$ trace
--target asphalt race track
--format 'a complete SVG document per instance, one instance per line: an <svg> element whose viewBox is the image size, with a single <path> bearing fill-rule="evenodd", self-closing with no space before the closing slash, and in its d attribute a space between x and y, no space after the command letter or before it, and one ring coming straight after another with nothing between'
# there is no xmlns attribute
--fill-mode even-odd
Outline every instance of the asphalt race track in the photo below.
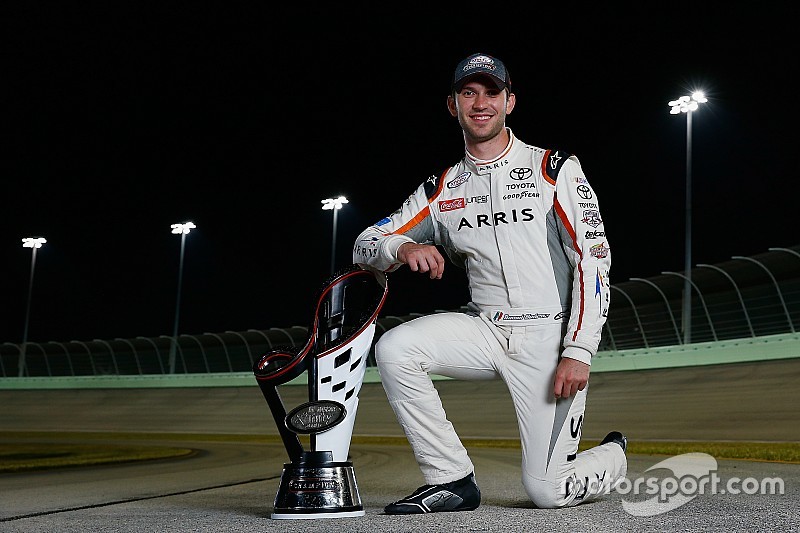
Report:
<svg viewBox="0 0 800 533"><path fill-rule="evenodd" d="M186 441L185 434L277 435L275 425L258 387L190 389L132 389L0 391L0 418L3 431L97 432L120 433L109 441L195 448L198 452L189 458L14 474L0 474L0 532L137 531L394 531L711 531L800 530L800 464L718 460L715 473L721 480L720 489L683 498L687 502L670 509L654 495L613 493L596 502L559 510L536 509L527 499L520 483L518 448L476 447L470 449L483 497L481 507L472 512L402 517L382 515L383 505L409 493L423 482L407 444L374 444L374 436L402 436L379 384L365 384L362 390L351 455L366 516L310 520L272 520L270 515L286 453L281 443L230 442L209 438ZM634 440L690 440L800 441L798 376L800 372L800 358L779 361L592 375L583 438L596 439L617 428ZM503 382L438 381L437 385L451 420L463 438L515 438L518 433ZM628 480L655 476L647 470L668 457L630 454ZM283 387L280 392L289 408L306 400L304 387ZM783 494L762 494L753 490L767 478L783 480ZM629 504L651 500L650 512L633 515ZM735 480L750 480L737 495L726 490ZM137 439L136 433L158 433L157 440ZM47 437L35 436L35 442L47 442Z"/></svg>

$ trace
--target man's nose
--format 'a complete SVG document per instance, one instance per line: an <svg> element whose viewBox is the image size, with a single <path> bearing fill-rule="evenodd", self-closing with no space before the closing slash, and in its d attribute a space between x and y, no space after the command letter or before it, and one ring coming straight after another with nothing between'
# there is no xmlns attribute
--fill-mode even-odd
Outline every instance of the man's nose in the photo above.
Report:
<svg viewBox="0 0 800 533"><path fill-rule="evenodd" d="M479 92L473 102L473 107L480 109L485 109L488 105L488 96Z"/></svg>

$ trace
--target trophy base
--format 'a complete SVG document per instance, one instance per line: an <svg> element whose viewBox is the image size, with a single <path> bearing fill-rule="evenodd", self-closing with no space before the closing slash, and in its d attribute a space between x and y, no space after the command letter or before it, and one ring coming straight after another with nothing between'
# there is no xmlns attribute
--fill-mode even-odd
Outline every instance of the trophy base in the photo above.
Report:
<svg viewBox="0 0 800 533"><path fill-rule="evenodd" d="M331 451L303 452L300 461L284 464L279 488L274 503L274 508L271 519L309 519L355 517L365 515L358 490L354 470L351 462L333 462Z"/></svg>

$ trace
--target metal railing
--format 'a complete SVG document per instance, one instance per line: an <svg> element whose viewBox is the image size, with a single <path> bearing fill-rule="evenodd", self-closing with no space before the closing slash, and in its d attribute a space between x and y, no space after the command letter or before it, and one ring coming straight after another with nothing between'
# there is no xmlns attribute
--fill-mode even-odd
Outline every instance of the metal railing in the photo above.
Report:
<svg viewBox="0 0 800 533"><path fill-rule="evenodd" d="M263 353L274 348L301 347L306 343L308 331L306 327L294 326L285 328L179 335L176 340L169 336L104 339L37 342L26 342L24 376L148 375L169 373L170 346L175 345L175 373L218 373L251 371L253 364ZM751 257L733 256L730 261L714 265L698 264L692 272L691 342L695 343L796 332L800 324L800 245L793 248L770 248L768 252ZM636 278L612 284L612 308L603 330L600 352L684 344L682 306L683 274L665 271L662 275L646 279ZM0 377L18 377L22 345L7 342L0 345ZM405 316L385 316L378 319L375 340L394 326L423 315L413 313ZM370 354L369 364L374 365L374 354Z"/></svg>

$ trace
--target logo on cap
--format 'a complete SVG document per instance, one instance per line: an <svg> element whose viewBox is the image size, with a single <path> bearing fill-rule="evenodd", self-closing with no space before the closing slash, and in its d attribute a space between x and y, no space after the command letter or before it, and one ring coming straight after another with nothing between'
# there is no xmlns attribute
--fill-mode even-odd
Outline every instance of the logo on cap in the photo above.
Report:
<svg viewBox="0 0 800 533"><path fill-rule="evenodd" d="M476 53L470 56L461 61L456 68L453 80L453 88L460 91L462 85L468 77L478 74L485 74L494 79L499 89L503 89L510 86L510 80L504 64L499 60L485 54Z"/></svg>
<svg viewBox="0 0 800 533"><path fill-rule="evenodd" d="M463 71L466 72L473 69L478 68L482 68L486 70L494 71L496 68L494 64L494 60L488 56L482 55L470 59L468 63L464 66Z"/></svg>

